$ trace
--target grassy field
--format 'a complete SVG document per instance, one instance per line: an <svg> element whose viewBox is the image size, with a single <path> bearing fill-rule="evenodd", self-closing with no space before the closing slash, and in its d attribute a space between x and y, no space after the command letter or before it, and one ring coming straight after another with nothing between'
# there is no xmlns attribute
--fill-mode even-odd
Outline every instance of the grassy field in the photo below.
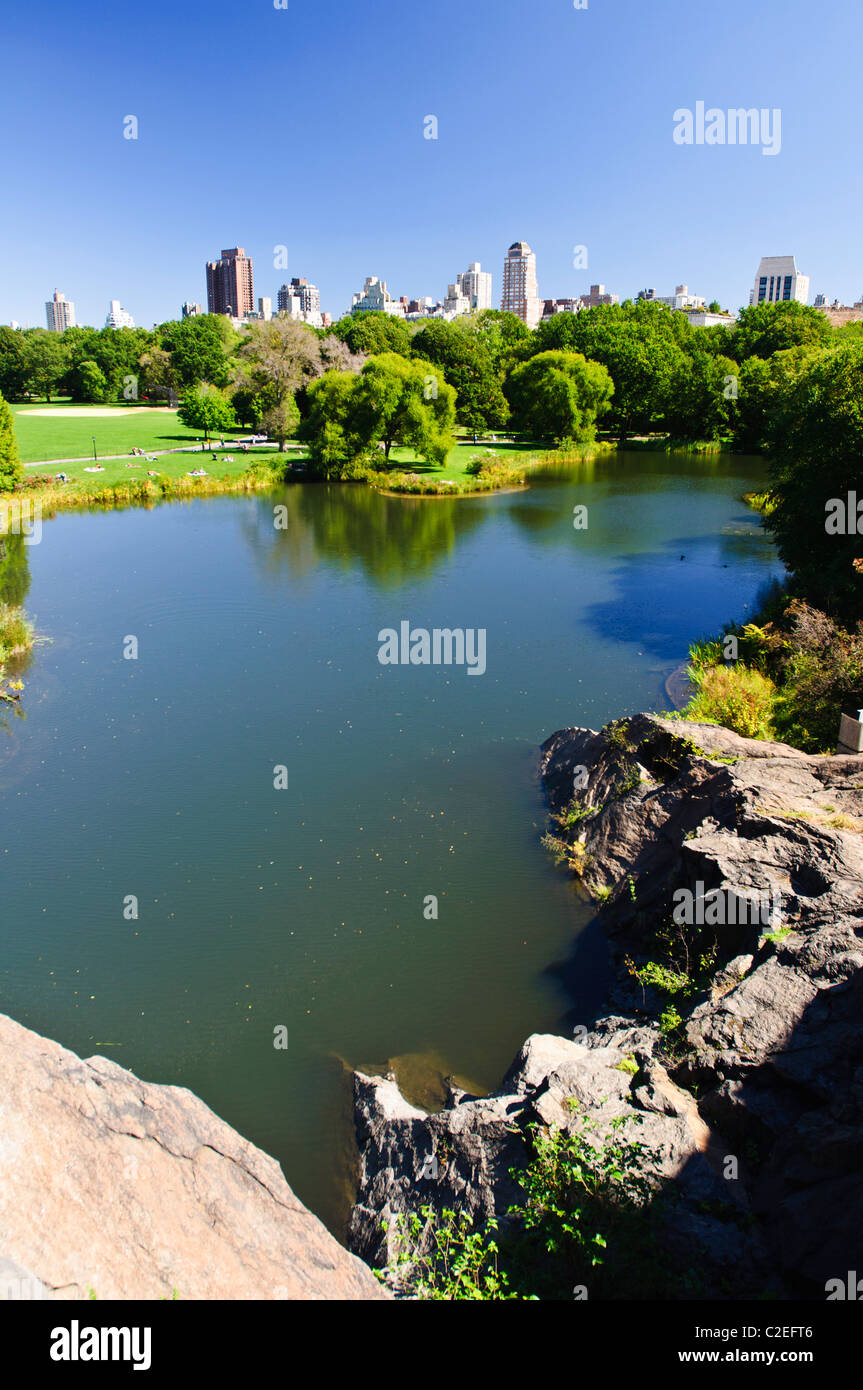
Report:
<svg viewBox="0 0 863 1390"><path fill-rule="evenodd" d="M152 473L175 479L182 478L193 470L204 468L209 478L241 477L254 464L261 463L272 464L302 459L305 455L295 448L280 456L277 451L258 449L245 454L241 450L216 448L217 459L213 460L211 450L159 456L154 463L145 459L129 459L105 460L100 473L87 473L86 468L93 463L64 463L60 468L50 465L37 465L26 469L26 478L37 476L55 478L58 471L65 472L70 481L64 486L72 490L78 485L89 490L134 483L145 479Z"/></svg>
<svg viewBox="0 0 863 1390"><path fill-rule="evenodd" d="M488 462L493 461L490 450L497 461L505 463L522 463L544 451L543 447L535 444L506 442L502 443L491 443L484 440L477 444L471 442L459 442L450 452L443 468L436 468L418 459L417 455L407 448L395 447L391 451L390 466L444 481L462 482L467 477L465 470L470 460L477 456Z"/></svg>
<svg viewBox="0 0 863 1390"><path fill-rule="evenodd" d="M48 406L31 404L14 408L16 433L27 480L45 477L51 496L44 501L55 506L81 506L91 497L107 505L111 491L116 489L116 503L132 501L162 487L164 494L234 490L253 464L282 469L287 463L308 458L304 446L289 442L287 456L272 449L255 448L246 453L232 442L247 435L245 430L228 432L229 447L173 453L163 451L186 448L201 437L179 424L175 411L157 411L125 404L87 408L60 401ZM476 456L494 471L483 487L507 486L515 480L510 473L545 456L547 449L521 441L484 439L475 444L470 436L462 436L441 468L431 467L408 448L393 448L388 471L382 467L373 485L386 487L386 472L417 475L402 485L393 479L397 490L440 489L440 493L474 489L479 485L465 470ZM133 446L159 456L152 460L130 456ZM193 480L188 473L203 467L207 476ZM67 474L68 483L52 483L58 471ZM255 486L262 486L261 469L256 469ZM96 439L97 465L92 456L92 439ZM83 412L74 416L63 413L72 409ZM158 476L165 484L148 481Z"/></svg>
<svg viewBox="0 0 863 1390"><path fill-rule="evenodd" d="M178 421L176 411L155 410L123 404L96 407L85 416L69 418L61 414L64 410L85 408L72 406L67 402L12 407L20 456L25 464L43 460L56 460L92 456L95 435L97 455L130 454L133 447L140 447L151 452L182 447L200 438L200 431L190 431ZM32 412L49 411L47 415Z"/></svg>

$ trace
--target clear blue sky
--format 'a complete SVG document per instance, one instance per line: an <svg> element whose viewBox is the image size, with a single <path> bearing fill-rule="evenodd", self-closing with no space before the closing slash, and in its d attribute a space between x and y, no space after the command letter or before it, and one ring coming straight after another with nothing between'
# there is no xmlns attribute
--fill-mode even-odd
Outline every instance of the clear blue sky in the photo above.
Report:
<svg viewBox="0 0 863 1390"><path fill-rule="evenodd" d="M287 11L266 0L151 0L146 4L44 0L5 11L0 112L4 209L0 224L0 320L44 325L44 303L56 285L76 302L79 322L103 323L109 299L118 298L142 326L178 315L183 299L205 301L204 263L229 245L242 244L255 261L255 294L274 295L286 272L273 268L273 246L288 246L288 275L306 275L321 287L323 307L338 315L369 273L386 279L392 294L444 296L447 284L474 259L492 271L497 302L505 247L522 238L537 252L540 294L548 298L580 293L596 280L625 297L648 285L669 294L677 282L733 308L745 303L761 255L794 253L816 292L851 303L863 293L862 214L858 72L863 43L863 8L858 0L588 0L588 10L574 10L572 0L289 0ZM680 147L673 142L673 112L701 100L708 106L782 108L782 153L766 157L757 146ZM433 113L439 120L439 140L423 139L423 118ZM123 139L123 117L139 117L139 140ZM573 246L588 246L588 270L573 269Z"/></svg>

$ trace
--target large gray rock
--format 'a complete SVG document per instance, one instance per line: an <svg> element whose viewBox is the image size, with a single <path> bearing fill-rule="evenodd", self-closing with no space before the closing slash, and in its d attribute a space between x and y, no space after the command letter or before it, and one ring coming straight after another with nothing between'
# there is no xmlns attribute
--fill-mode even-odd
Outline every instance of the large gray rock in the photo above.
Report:
<svg viewBox="0 0 863 1390"><path fill-rule="evenodd" d="M581 815L553 833L568 844L569 865L599 904L617 974L610 1001L617 1012L600 1019L579 1043L547 1036L529 1038L495 1096L482 1100L456 1094L441 1115L399 1114L396 1085L357 1077L357 1128L362 1159L360 1195L350 1228L353 1247L384 1262L392 1243L379 1226L423 1205L459 1205L473 1215L504 1215L515 1194L509 1168L525 1165L527 1125L573 1126L575 1105L603 1131L612 1120L637 1116L648 1180L672 1180L679 1197L667 1238L684 1263L697 1247L709 1288L745 1297L766 1290L823 1297L824 1282L860 1266L863 1198L858 1178L863 1142L863 759L846 756L810 756L782 744L745 739L721 728L639 714L602 730L564 729L542 745L541 768L552 812L557 816L577 797ZM668 928L679 889L702 895L718 889L735 909L703 935L716 951L713 969L694 994L674 996L683 1020L672 1042L656 1025L667 998L634 980L633 967L663 955L656 929ZM438 1182L417 1182L417 1156L435 1150L449 1159ZM751 901L780 904L780 919L772 924L740 910ZM714 1220L719 1211L738 1210L741 1220Z"/></svg>
<svg viewBox="0 0 863 1390"><path fill-rule="evenodd" d="M0 1014L0 1291L5 1297L81 1299L140 1299L183 1299L373 1299L386 1296L367 1267L347 1253L293 1194L276 1162L242 1138L187 1089L146 1083L102 1056L86 1061Z"/></svg>

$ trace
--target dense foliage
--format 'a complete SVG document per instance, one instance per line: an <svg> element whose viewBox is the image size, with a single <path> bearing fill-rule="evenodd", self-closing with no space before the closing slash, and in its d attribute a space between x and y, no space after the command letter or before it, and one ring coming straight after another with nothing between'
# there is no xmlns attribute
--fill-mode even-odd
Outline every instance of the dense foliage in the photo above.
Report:
<svg viewBox="0 0 863 1390"><path fill-rule="evenodd" d="M11 491L23 476L14 429L12 413L5 399L0 394L0 492Z"/></svg>

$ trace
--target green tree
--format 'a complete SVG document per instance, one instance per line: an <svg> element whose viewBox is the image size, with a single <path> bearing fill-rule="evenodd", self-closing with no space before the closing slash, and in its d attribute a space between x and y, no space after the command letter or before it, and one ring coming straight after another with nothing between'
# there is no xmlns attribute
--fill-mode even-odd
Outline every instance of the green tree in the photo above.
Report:
<svg viewBox="0 0 863 1390"><path fill-rule="evenodd" d="M105 379L104 400L136 399L139 393L140 358L155 346L155 336L147 330L123 328L119 329L104 328L74 327L66 330L61 337L68 357L68 368L61 383L75 400L91 400L92 370L88 368L82 372L83 362L95 363Z"/></svg>
<svg viewBox="0 0 863 1390"><path fill-rule="evenodd" d="M78 363L74 371L75 381L75 387L73 394L76 399L91 403L107 401L111 399L111 395L109 383L104 373L95 360L87 358Z"/></svg>
<svg viewBox="0 0 863 1390"><path fill-rule="evenodd" d="M19 400L25 395L27 381L27 367L24 336L23 331L2 324L0 328L0 392L7 399Z"/></svg>
<svg viewBox="0 0 863 1390"><path fill-rule="evenodd" d="M11 491L24 478L15 435L12 411L4 398L0 395L0 491Z"/></svg>
<svg viewBox="0 0 863 1390"><path fill-rule="evenodd" d="M153 396L173 400L181 383L171 354L162 347L154 346L141 355L139 361L139 395L143 397Z"/></svg>
<svg viewBox="0 0 863 1390"><path fill-rule="evenodd" d="M357 376L333 370L327 372L312 384L308 391L308 413L300 428L300 437L308 442L311 456L316 471L326 477L339 477L363 446L359 438L352 435L350 426L351 404L356 391Z"/></svg>
<svg viewBox="0 0 863 1390"><path fill-rule="evenodd" d="M818 310L794 301L776 303L763 303L742 308L733 332L735 350L733 354L740 363L753 356L768 358L777 352L797 347L823 347L829 343L834 333L827 318Z"/></svg>
<svg viewBox="0 0 863 1390"><path fill-rule="evenodd" d="M444 379L439 369L421 360L408 360L390 352L371 358L358 375L328 371L308 392L309 410L301 432L310 445L310 451L319 471L331 476L342 475L350 465L380 449L388 462L394 445L406 445L429 462L442 465L455 441L452 432L455 421L455 390Z"/></svg>
<svg viewBox="0 0 863 1390"><path fill-rule="evenodd" d="M173 382L165 383L189 388L206 381L224 389L229 383L229 360L238 339L227 316L207 315L195 316L162 324L157 331L158 346L170 354L171 370Z"/></svg>
<svg viewBox="0 0 863 1390"><path fill-rule="evenodd" d="M237 351L234 378L235 389L259 396L263 426L278 440L281 452L287 440L296 429L300 417L294 399L298 392L322 373L320 341L312 329L289 318L279 318L266 322L257 322L250 326Z"/></svg>
<svg viewBox="0 0 863 1390"><path fill-rule="evenodd" d="M332 333L346 343L352 353L363 353L371 355L392 352L405 356L409 355L411 342L411 330L402 319L384 312L377 311L345 316L332 327Z"/></svg>
<svg viewBox="0 0 863 1390"><path fill-rule="evenodd" d="M798 590L821 609L854 623L863 615L863 538L858 533L856 498L860 483L860 463L863 447L863 345L851 344L813 355L777 390L770 433L772 509L765 519L776 540L782 560L794 574Z"/></svg>
<svg viewBox="0 0 863 1390"><path fill-rule="evenodd" d="M577 353L545 350L514 369L508 380L507 387L518 426L533 437L587 442L595 438L596 419L608 409L614 390L612 379L605 368Z"/></svg>
<svg viewBox="0 0 863 1390"><path fill-rule="evenodd" d="M33 329L24 334L25 345L24 349L27 390L33 394L42 395L50 402L51 396L55 395L68 366L68 354L62 335L42 329Z"/></svg>
<svg viewBox="0 0 863 1390"><path fill-rule="evenodd" d="M664 424L672 436L685 441L712 440L728 433L736 421L736 404L739 394L739 366L730 359L705 352L695 352L680 358L671 377L665 411Z"/></svg>
<svg viewBox="0 0 863 1390"><path fill-rule="evenodd" d="M747 358L739 367L738 398L736 408L735 445L744 452L759 452L769 448L770 440L777 428L783 401L799 375L821 351L816 345L796 347L775 353L767 360L756 356Z"/></svg>
<svg viewBox="0 0 863 1390"><path fill-rule="evenodd" d="M675 373L680 370L695 333L685 316L652 301L627 302L622 305L604 305L575 314L556 315L536 330L536 345L539 351L558 349L579 352L589 359L602 364L610 374L614 384L614 396L609 419L622 445L631 433L661 428Z"/></svg>
<svg viewBox="0 0 863 1390"><path fill-rule="evenodd" d="M235 413L232 405L218 388L208 383L201 383L198 387L194 388L184 396L178 409L178 417L183 424L194 430L202 430L207 441L211 432L231 429L235 423Z"/></svg>
<svg viewBox="0 0 863 1390"><path fill-rule="evenodd" d="M392 447L397 444L411 448L428 462L442 465L455 442L453 435L456 393L437 368L419 361L410 361L394 353L384 353L370 359L361 372L350 402L349 429L365 447L382 444L388 462Z"/></svg>
<svg viewBox="0 0 863 1390"><path fill-rule="evenodd" d="M414 358L423 358L441 368L446 379L456 390L456 420L473 431L500 428L506 424L509 414L509 407L489 349L477 334L466 331L460 324L437 319L430 321L415 334L411 345Z"/></svg>
<svg viewBox="0 0 863 1390"><path fill-rule="evenodd" d="M534 332L519 318L509 311L483 310L477 314L466 317L464 321L464 331L474 335L491 357L493 367L502 377L518 363L525 360L531 353L538 350Z"/></svg>

